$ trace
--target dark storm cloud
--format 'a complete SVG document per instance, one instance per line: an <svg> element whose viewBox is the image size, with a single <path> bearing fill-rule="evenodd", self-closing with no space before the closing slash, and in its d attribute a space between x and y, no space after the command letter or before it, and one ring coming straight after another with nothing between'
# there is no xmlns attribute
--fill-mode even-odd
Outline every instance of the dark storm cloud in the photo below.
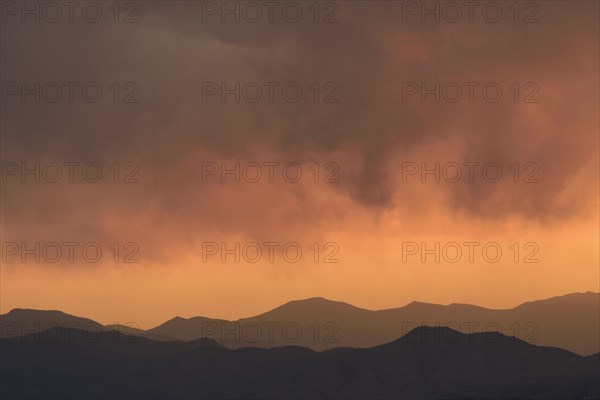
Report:
<svg viewBox="0 0 600 400"><path fill-rule="evenodd" d="M347 173L340 187L362 205L391 207L399 184L390 165L392 158L409 156L413 148L448 139L458 139L464 146L452 161L473 160L497 162L504 165L535 160L543 172L543 181L532 190L500 185L453 185L450 198L457 209L502 216L513 208L497 200L493 208L481 206L497 196L524 204L521 212L528 217L563 214L552 201L576 173L589 164L597 148L597 88L598 48L597 5L587 2L565 4L558 2L540 3L539 24L514 24L508 16L496 25L477 18L475 23L402 23L402 3L339 2L338 24L314 24L307 18L298 23L221 23L212 18L203 24L201 2L140 2L139 24L96 23L21 24L9 21L2 26L2 81L7 82L97 82L103 87L103 99L94 103L21 104L13 98L2 104L2 159L7 160L92 160L106 163L117 160L135 160L148 171L169 170L197 148L219 157L252 159L254 146L273 147L281 160L310 160L311 154L360 149L355 164L362 167L356 174ZM419 102L416 96L402 103L402 86L402 82L497 81L505 91L503 101L493 104L483 101L433 104ZM233 104L202 100L203 82L298 82L303 88L303 99L294 105L283 101ZM536 82L540 88L540 104L514 104L509 86L514 82ZM339 86L339 104L314 104L310 84L332 82ZM110 86L117 81L122 86L130 81L139 86L138 103L113 104ZM171 201L154 177L145 175L154 186L140 186L140 197ZM25 207L15 200L24 189L14 185L6 196L11 207Z"/></svg>

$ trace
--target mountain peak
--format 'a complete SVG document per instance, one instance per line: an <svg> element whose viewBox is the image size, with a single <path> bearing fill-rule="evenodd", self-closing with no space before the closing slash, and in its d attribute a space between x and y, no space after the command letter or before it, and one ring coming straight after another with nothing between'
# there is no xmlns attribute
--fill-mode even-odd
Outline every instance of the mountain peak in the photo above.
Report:
<svg viewBox="0 0 600 400"><path fill-rule="evenodd" d="M364 310L345 302L332 300L322 297L312 297L307 299L294 300L290 301L275 309L273 311L278 309L285 308L308 307L317 307L338 308L342 309L342 308L358 310Z"/></svg>
<svg viewBox="0 0 600 400"><path fill-rule="evenodd" d="M253 318L283 318L296 321L303 320L312 320L313 322L324 318L329 320L332 316L353 315L357 315L363 313L371 313L372 311L365 310L344 302L331 300L321 297L314 297L310 298L290 301L276 308L255 317Z"/></svg>
<svg viewBox="0 0 600 400"><path fill-rule="evenodd" d="M537 300L525 302L514 308L516 309L520 309L524 307L537 306L544 304L569 304L583 302L587 302L592 299L596 301L596 302L600 301L600 293L590 291L585 292L578 292L570 293L541 300Z"/></svg>
<svg viewBox="0 0 600 400"><path fill-rule="evenodd" d="M341 302L332 300L324 298L325 297L310 297L310 298L295 300L290 301L283 305L290 304L348 304Z"/></svg>
<svg viewBox="0 0 600 400"><path fill-rule="evenodd" d="M6 315L30 314L53 314L68 315L62 311L58 310L41 310L37 309L21 308L12 308Z"/></svg>

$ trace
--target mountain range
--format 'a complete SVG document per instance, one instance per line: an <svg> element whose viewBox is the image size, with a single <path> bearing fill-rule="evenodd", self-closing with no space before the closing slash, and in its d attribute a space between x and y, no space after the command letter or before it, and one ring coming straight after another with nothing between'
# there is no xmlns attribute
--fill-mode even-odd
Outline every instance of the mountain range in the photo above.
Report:
<svg viewBox="0 0 600 400"><path fill-rule="evenodd" d="M395 341L367 349L340 348L319 352L296 346L287 346L269 349L252 348L228 349L209 339L186 342L179 341L169 342L124 335L117 331L96 332L90 341L91 332L68 328L56 327L48 330L45 336L54 340L41 340L37 333L0 340L0 398L58 398L62 399L115 398L374 398L419 399L475 398L482 399L597 399L600 392L600 354L585 357L561 349L536 346L515 338L496 333L493 338L483 333L465 334L443 327L417 327Z"/></svg>
<svg viewBox="0 0 600 400"><path fill-rule="evenodd" d="M103 331L118 330L127 335L135 335L158 341L192 341L203 338L209 338L228 348L256 347L269 348L291 345L306 347L318 351L342 347L368 348L391 342L419 326L446 327L466 334L481 332L499 332L507 336L513 336L533 344L563 348L581 355L600 353L600 293L587 292L572 294L524 303L511 309L498 310L463 304L442 305L414 302L403 307L376 311L359 308L346 303L319 298L292 301L265 313L252 317L233 321L200 317L184 318L176 317L150 330L133 330L124 326L103 325L90 319L77 317L57 311L15 309L8 313L0 316L1 337L8 338L46 330L54 326L67 326L84 330Z"/></svg>

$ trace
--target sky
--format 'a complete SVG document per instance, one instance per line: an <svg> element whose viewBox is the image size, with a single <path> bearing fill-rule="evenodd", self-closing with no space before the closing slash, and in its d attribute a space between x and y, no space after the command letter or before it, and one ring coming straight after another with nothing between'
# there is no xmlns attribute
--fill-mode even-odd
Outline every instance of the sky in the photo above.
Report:
<svg viewBox="0 0 600 400"><path fill-rule="evenodd" d="M114 9L109 1L74 9L22 9L24 3L3 2L0 44L2 189L1 220L0 314L15 308L56 309L108 323L134 322L147 329L177 315L235 319L258 314L291 300L319 296L371 309L398 307L415 300L444 304L465 303L504 309L529 301L573 292L600 291L599 252L599 5L591 1L557 1L520 3L504 2L454 9L439 2L429 2L433 15L419 2L283 2L272 10L259 1L250 7L239 2L141 1Z"/></svg>

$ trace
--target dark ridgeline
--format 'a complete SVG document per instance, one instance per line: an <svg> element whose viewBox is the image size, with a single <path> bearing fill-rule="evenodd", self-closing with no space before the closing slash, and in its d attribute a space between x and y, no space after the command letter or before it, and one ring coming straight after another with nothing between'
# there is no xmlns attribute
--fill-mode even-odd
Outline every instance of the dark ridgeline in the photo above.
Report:
<svg viewBox="0 0 600 400"><path fill-rule="evenodd" d="M115 331L89 332L65 328L52 328L43 334L6 338L1 340L0 398L14 398L341 398L394 398L417 399L446 398L484 398L571 399L598 398L600 391L600 355L584 357L561 349L535 346L514 338L498 334L463 334L447 328L419 327L393 342L368 349L341 348L319 352L300 347L227 349L210 340L182 341L167 342L127 336Z"/></svg>
<svg viewBox="0 0 600 400"><path fill-rule="evenodd" d="M317 298L293 301L259 315L234 321L200 317L184 318L176 317L154 328L145 331L124 327L119 328L124 334L142 336L153 340L168 341L178 340L187 341L208 337L228 348L253 347L269 348L292 344L319 351L340 347L368 348L393 341L420 325L433 326L444 326L467 333L500 329L506 336L515 336L537 345L558 347L583 355L600 353L600 293L575 293L543 300L528 302L509 310L495 310L464 304L441 305L413 302L403 307L377 311L362 309L346 303ZM17 309L0 316L0 337L20 336L59 325L94 331L108 329L116 329L114 325L104 326L91 320L54 311ZM300 326L303 333L296 342L286 341L282 334L282 327L291 322ZM251 340L253 324L262 330L260 340ZM249 327L248 334L235 338L226 332L243 331ZM269 336L268 324L278 323L273 336ZM320 334L315 341L314 330Z"/></svg>
<svg viewBox="0 0 600 400"><path fill-rule="evenodd" d="M444 326L467 333L500 329L506 336L516 336L535 344L563 348L582 355L600 353L600 293L586 292L569 294L542 300L527 302L508 310L496 310L465 304L438 305L419 302L413 302L403 307L376 311L362 309L346 303L319 298L292 301L265 313L236 321L226 321L201 317L185 318L174 318L155 328L139 334L155 339L162 336L185 341L207 336L231 348L246 347L277 347L283 345L281 331L275 336L275 344L264 341L254 343L244 339L232 340L222 334L227 330L234 330L236 322L242 328L252 323L263 327L268 323L277 322L280 328L291 321L299 324L305 334L294 344L319 351L339 347L368 348L393 341L420 325L433 326ZM312 334L316 322L319 323L320 337L316 342ZM208 327L217 327L214 334L207 335ZM335 326L326 324L333 322Z"/></svg>

